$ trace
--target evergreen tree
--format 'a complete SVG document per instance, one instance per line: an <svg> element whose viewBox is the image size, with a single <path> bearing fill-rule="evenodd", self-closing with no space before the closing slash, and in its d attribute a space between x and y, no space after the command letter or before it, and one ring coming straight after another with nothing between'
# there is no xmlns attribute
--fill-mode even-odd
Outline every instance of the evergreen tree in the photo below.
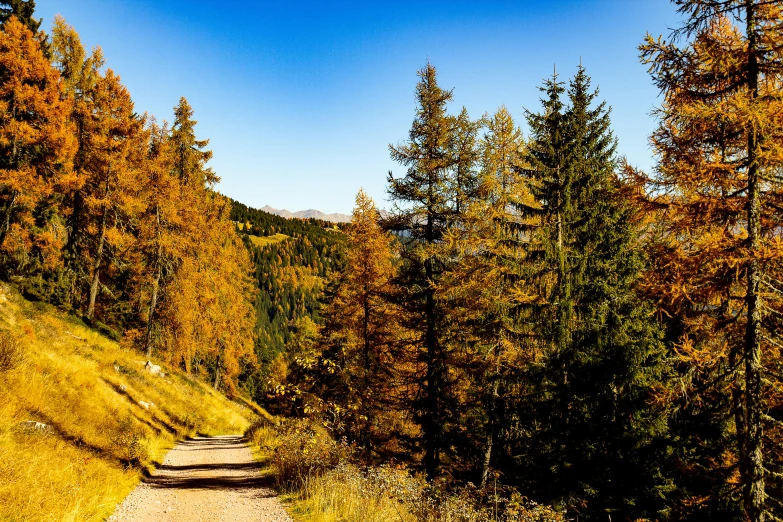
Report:
<svg viewBox="0 0 783 522"><path fill-rule="evenodd" d="M417 337L414 346L417 351L416 358L423 375L416 380L421 388L420 401L415 407L415 417L422 427L424 448L424 463L428 477L433 478L440 473L441 453L445 447L443 432L451 409L448 378L446 335L446 310L437 303L435 292L446 262L442 254L443 235L454 219L453 170L457 162L455 147L455 121L447 113L446 105L452 98L452 92L438 87L435 67L428 63L418 74L420 80L416 88L417 110L407 143L389 146L392 159L408 168L403 178L388 177L388 193L395 206L393 214L387 222L389 228L399 233L403 244L399 287L408 289L400 301L409 318L409 327Z"/></svg>
<svg viewBox="0 0 783 522"><path fill-rule="evenodd" d="M607 514L618 518L659 517L665 505L660 501L669 485L662 474L667 428L667 411L652 407L657 392L667 382L668 368L659 330L649 305L640 298L635 288L645 265L633 212L615 173L615 140L610 129L609 110L603 103L593 106L598 92L590 90L590 81L581 65L568 90L569 106L560 106L556 80L548 82L550 95L545 114L529 118L537 125L530 148L532 183L540 200L543 225L539 234L545 257L552 260L551 288L546 296L547 307L554 307L555 329L539 324L540 337L552 345L543 363L536 417L542 428L534 436L533 450L540 467L533 481L550 500L562 502L581 518L604 519Z"/></svg>
<svg viewBox="0 0 783 522"><path fill-rule="evenodd" d="M34 34L37 34L42 20L35 20L33 16L35 11L35 0L4 0L0 2L0 24L5 24L13 15Z"/></svg>

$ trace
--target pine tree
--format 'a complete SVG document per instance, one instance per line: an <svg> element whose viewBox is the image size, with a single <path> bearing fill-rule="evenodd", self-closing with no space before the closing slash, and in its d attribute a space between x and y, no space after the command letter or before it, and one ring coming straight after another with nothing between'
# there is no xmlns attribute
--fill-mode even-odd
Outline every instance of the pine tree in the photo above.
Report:
<svg viewBox="0 0 783 522"><path fill-rule="evenodd" d="M665 99L657 113L660 123L651 140L659 159L653 185L662 217L659 238L654 247L656 265L649 275L649 288L671 315L679 319L683 330L677 350L690 367L695 389L703 397L712 394L711 403L722 405L714 417L734 419L725 429L735 436L734 448L723 453L729 464L711 470L725 485L710 493L716 503L720 497L731 499L737 479L732 470L738 468L744 517L755 522L781 517L778 452L764 442L780 440L779 395L774 391L779 385L779 312L781 308L779 225L781 192L779 173L781 165L783 132L781 92L783 9L780 3L755 0L682 0L677 3L686 20L669 41L647 37L640 51ZM687 37L683 45L677 45L678 37Z"/></svg>

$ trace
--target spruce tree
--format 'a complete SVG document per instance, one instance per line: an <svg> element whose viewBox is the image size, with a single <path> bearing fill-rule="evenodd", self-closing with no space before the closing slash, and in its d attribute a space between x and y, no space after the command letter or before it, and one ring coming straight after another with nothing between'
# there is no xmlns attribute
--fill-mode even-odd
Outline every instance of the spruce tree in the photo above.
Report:
<svg viewBox="0 0 783 522"><path fill-rule="evenodd" d="M0 3L0 24L4 24L10 17L14 16L24 25L28 27L33 34L37 34L42 20L37 20L33 17L35 10L35 0L2 0Z"/></svg>
<svg viewBox="0 0 783 522"><path fill-rule="evenodd" d="M530 118L536 129L530 148L531 176L541 207L540 243L553 266L538 277L552 281L544 300L557 324L552 328L539 324L540 336L551 348L543 363L537 417L543 428L534 437L539 462L537 484L551 500L561 502L574 513L589 519L658 517L663 506L661 499L668 485L661 472L667 431L666 413L651 406L655 391L665 384L669 373L658 324L653 320L651 306L640 298L635 287L645 265L633 212L616 175L615 140L610 129L609 110L604 103L595 104L597 91L590 91L590 80L581 66L568 87L568 107L560 105L556 80L546 83L550 97L545 103L545 113Z"/></svg>

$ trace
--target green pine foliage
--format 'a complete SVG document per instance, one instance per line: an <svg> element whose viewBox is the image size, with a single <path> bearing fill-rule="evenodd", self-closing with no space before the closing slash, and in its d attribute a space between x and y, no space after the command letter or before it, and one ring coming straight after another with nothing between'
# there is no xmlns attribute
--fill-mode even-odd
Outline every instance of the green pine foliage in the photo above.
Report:
<svg viewBox="0 0 783 522"><path fill-rule="evenodd" d="M260 364L260 372L245 375L245 386L258 400L266 400L266 394L272 392L267 385L271 363L286 350L293 337L297 321L306 317L316 323L321 323L320 311L324 301L323 294L333 274L340 270L344 262L344 235L335 224L315 219L287 219L232 201L231 219L242 226L237 229L250 253L255 269L255 278L259 291L255 302L257 339L256 351ZM250 236L272 236L276 234L283 234L290 237L279 242L260 247L253 244Z"/></svg>

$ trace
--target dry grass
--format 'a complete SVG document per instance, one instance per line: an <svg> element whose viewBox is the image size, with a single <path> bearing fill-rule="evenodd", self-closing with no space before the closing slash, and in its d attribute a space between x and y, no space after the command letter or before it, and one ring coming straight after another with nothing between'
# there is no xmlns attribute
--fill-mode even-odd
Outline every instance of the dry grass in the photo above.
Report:
<svg viewBox="0 0 783 522"><path fill-rule="evenodd" d="M154 376L144 370L144 359L136 352L127 350L52 307L26 302L9 286L0 286L0 332L11 332L26 355L11 369L0 373L0 521L102 521L139 481L144 469L155 465L178 439L198 433L211 434L242 433L257 416L246 408L230 401L209 387L176 372L167 373L165 378ZM45 431L25 426L26 420L47 424ZM140 401L155 404L147 410Z"/></svg>
<svg viewBox="0 0 783 522"><path fill-rule="evenodd" d="M405 467L376 466L362 467L349 463L350 453L346 447L332 440L322 426L311 421L291 420L278 424L262 421L253 425L246 436L257 445L259 458L269 464L269 471L290 502L289 511L296 521L306 522L564 522L564 515L548 507L535 504L510 491L492 496L475 488L447 491L434 489L420 476L411 474Z"/></svg>
<svg viewBox="0 0 783 522"><path fill-rule="evenodd" d="M262 248L271 244L277 243L282 241L286 239L291 236L279 233L271 236L260 236L250 235L249 237L252 243L256 246Z"/></svg>

